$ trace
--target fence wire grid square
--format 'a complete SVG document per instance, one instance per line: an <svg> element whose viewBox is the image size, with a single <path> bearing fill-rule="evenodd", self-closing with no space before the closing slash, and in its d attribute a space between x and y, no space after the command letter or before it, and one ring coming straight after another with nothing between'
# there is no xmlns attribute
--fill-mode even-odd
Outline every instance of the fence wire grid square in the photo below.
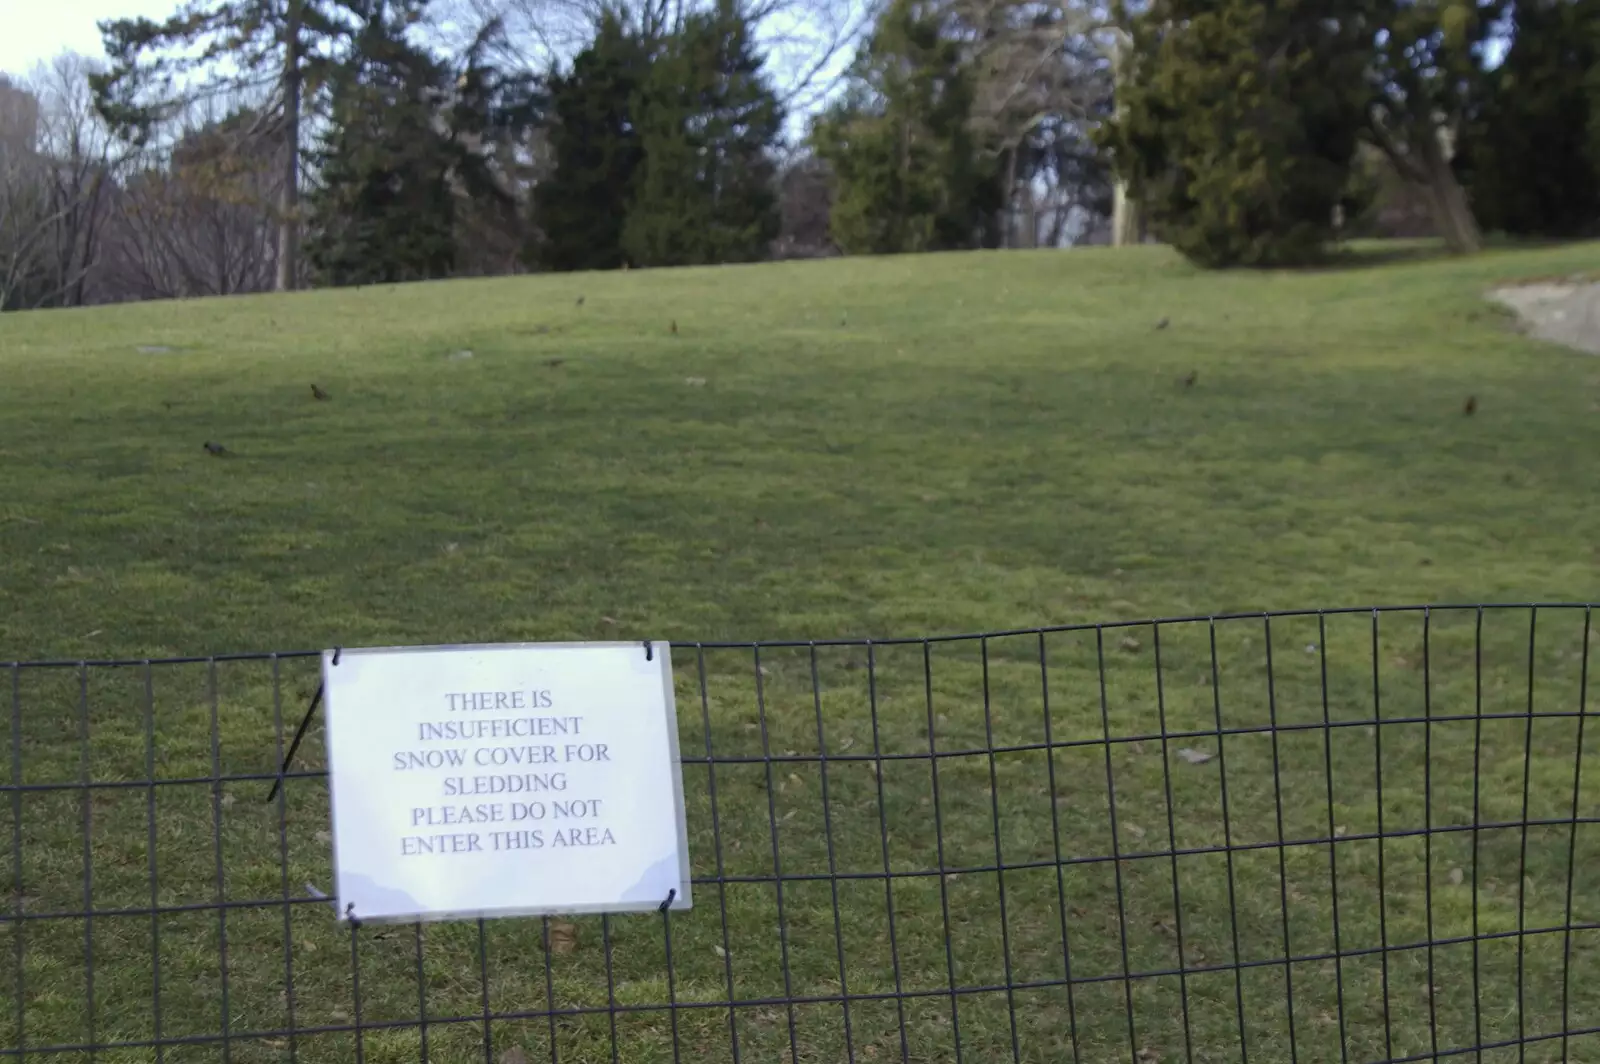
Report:
<svg viewBox="0 0 1600 1064"><path fill-rule="evenodd" d="M0 663L0 700L9 701L0 872L11 884L0 918L0 1056L11 1059L186 1062L847 1062L1600 1061L1600 738L1590 716L1591 605L1489 605L1312 611L1077 626L920 640L677 644L672 649L696 907L688 912L352 928L333 913L327 775L319 714L290 764L283 762L320 681L315 651L143 661Z"/></svg>

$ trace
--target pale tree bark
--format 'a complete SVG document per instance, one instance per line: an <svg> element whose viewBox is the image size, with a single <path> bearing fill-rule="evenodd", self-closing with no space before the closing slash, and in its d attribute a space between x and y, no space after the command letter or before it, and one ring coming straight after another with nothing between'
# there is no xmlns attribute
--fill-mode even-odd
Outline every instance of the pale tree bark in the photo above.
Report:
<svg viewBox="0 0 1600 1064"><path fill-rule="evenodd" d="M1400 177L1424 193L1437 234L1455 254L1472 254L1482 249L1482 235L1465 192L1453 170L1446 123L1438 115L1409 115L1404 122L1393 121L1387 103L1374 107L1368 128L1372 139L1389 160Z"/></svg>
<svg viewBox="0 0 1600 1064"><path fill-rule="evenodd" d="M1425 138L1419 154L1432 211L1438 231L1450 249L1461 254L1477 253L1482 247L1482 234L1464 190L1453 170L1450 155L1443 141L1442 130L1437 135Z"/></svg>
<svg viewBox="0 0 1600 1064"><path fill-rule="evenodd" d="M1142 242L1141 220L1138 205L1130 196L1127 179L1116 177L1113 189L1113 207L1111 231L1111 244L1116 247L1131 246Z"/></svg>
<svg viewBox="0 0 1600 1064"><path fill-rule="evenodd" d="M1111 231L1111 244L1117 248L1142 242L1142 226L1138 206L1131 196L1128 179L1116 173L1113 177L1113 205ZM1114 96L1116 100L1116 114L1119 121L1126 113L1121 94L1122 80L1132 43L1131 38L1124 30L1116 29L1112 34L1110 49Z"/></svg>

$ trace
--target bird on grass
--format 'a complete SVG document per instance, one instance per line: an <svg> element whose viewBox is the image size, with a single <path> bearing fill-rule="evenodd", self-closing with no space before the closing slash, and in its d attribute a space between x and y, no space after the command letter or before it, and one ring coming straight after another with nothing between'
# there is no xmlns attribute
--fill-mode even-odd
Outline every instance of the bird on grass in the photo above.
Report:
<svg viewBox="0 0 1600 1064"><path fill-rule="evenodd" d="M1197 382L1198 374L1198 370L1192 370L1183 380L1183 384L1186 389L1192 389Z"/></svg>
<svg viewBox="0 0 1600 1064"><path fill-rule="evenodd" d="M566 358L553 358L546 361L545 366L552 368L558 368L566 362Z"/></svg>
<svg viewBox="0 0 1600 1064"><path fill-rule="evenodd" d="M575 305L581 307L585 304L585 298L582 294L576 298Z"/></svg>
<svg viewBox="0 0 1600 1064"><path fill-rule="evenodd" d="M228 456L232 456L234 453L223 445L213 441L206 441L203 446L206 452L213 456L219 457Z"/></svg>
<svg viewBox="0 0 1600 1064"><path fill-rule="evenodd" d="M1475 395L1468 397L1463 406L1463 415L1469 417L1475 414L1478 405Z"/></svg>
<svg viewBox="0 0 1600 1064"><path fill-rule="evenodd" d="M313 398L318 401L326 401L331 399L331 395L313 382L310 386Z"/></svg>
<svg viewBox="0 0 1600 1064"><path fill-rule="evenodd" d="M1154 327L1157 331L1166 329L1170 324L1170 319L1164 316L1158 320Z"/></svg>
<svg viewBox="0 0 1600 1064"><path fill-rule="evenodd" d="M669 329L672 334L676 336L678 329L675 319L670 322Z"/></svg>

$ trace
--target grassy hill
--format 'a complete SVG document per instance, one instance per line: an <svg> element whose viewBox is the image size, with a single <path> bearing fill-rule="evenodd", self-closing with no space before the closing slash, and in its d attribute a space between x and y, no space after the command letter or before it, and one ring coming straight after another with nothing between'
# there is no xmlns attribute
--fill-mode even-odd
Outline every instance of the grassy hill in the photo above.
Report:
<svg viewBox="0 0 1600 1064"><path fill-rule="evenodd" d="M1190 612L1408 601L1593 598L1600 489L1600 362L1516 337L1478 295L1496 277L1567 272L1594 262L1596 247L1297 274L1198 274L1162 251L963 255L450 283L25 315L0 318L1 656L143 655L401 641L649 636L682 639L903 635ZM238 457L211 458L204 441L224 442Z"/></svg>
<svg viewBox="0 0 1600 1064"><path fill-rule="evenodd" d="M1445 261L1403 257L1321 272L1198 274L1161 249L968 255L482 281L0 317L0 659L133 657L341 645L649 637L682 641L927 635L1230 610L1427 601L1595 600L1600 569L1600 361L1523 339L1479 295L1496 280L1590 268L1590 246ZM1165 1061L1402 1059L1600 1025L1596 826L1569 822L1600 800L1600 732L1577 717L1596 655L1584 610L1233 620L885 647L679 648L674 656L697 906L666 925L656 916L343 931L301 885L330 883L323 745L314 729L280 804L262 797L286 736L317 682L309 660L97 669L0 667L7 814L0 814L0 1040L34 1049L112 1042L99 1061L372 1062L481 1061L518 1048L537 1061L608 1062L744 1061ZM1600 1060L1592 1039L1533 1043L1524 1059Z"/></svg>

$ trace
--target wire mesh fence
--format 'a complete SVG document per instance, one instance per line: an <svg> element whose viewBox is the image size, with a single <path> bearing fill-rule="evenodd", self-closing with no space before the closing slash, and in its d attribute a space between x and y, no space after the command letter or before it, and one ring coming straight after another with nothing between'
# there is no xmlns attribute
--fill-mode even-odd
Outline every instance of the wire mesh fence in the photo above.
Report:
<svg viewBox="0 0 1600 1064"><path fill-rule="evenodd" d="M673 653L696 908L671 914L500 920L385 928L339 925L332 910L328 794L320 721L287 769L282 759L319 681L314 653L130 662L0 664L7 729L0 1000L5 1056L108 1061L752 1061L1225 1061L1600 1060L1599 729L1589 728L1590 606L1472 606L1257 614L880 642L675 645Z"/></svg>

